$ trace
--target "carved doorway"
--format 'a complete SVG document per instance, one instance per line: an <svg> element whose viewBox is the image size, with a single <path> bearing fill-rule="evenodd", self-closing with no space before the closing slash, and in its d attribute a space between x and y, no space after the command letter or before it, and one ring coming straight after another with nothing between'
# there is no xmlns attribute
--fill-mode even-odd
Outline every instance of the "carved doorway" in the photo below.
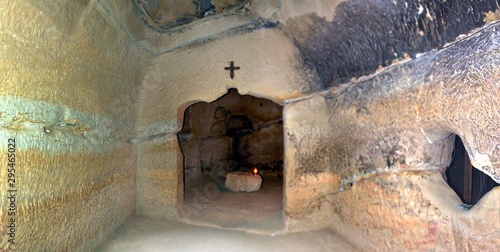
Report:
<svg viewBox="0 0 500 252"><path fill-rule="evenodd" d="M178 138L184 158L184 199L181 217L189 220L194 223L217 225L223 227L276 230L282 228L283 222L283 132L282 107L270 100L246 95L240 95L236 89L229 89L227 94L210 103L203 102L194 104L186 109L184 117L183 128L178 134ZM225 185L227 174L233 172L251 173L257 167L262 178L262 185L259 191L248 193L240 193L229 190ZM225 219L219 219L222 214Z"/></svg>

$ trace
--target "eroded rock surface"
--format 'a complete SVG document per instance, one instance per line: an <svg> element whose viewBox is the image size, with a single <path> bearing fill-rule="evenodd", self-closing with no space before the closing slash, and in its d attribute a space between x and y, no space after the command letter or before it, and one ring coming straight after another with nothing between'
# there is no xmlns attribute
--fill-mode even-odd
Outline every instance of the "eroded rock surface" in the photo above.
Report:
<svg viewBox="0 0 500 252"><path fill-rule="evenodd" d="M463 214L457 207L461 202L444 181L440 172L450 164L455 134L462 138L474 166L499 182L500 130L496 124L500 119L500 104L497 99L500 95L498 66L500 62L499 47L500 36L499 25L495 24L439 51L431 52L416 59L386 69L369 78L285 106L286 192L296 192L291 196L287 193L287 213L289 228L293 231L300 219L321 227L320 219L329 218L327 212L331 211L334 220L331 224L334 229L348 237L370 242L356 244L367 249L386 248L398 250L459 248L468 243L476 243L475 247L494 249L498 242L493 233L500 228L500 221L485 226L482 218L498 219L500 209L485 206L498 204L499 198L488 197L477 205L477 209L494 209L488 217ZM322 191L305 186L312 178L329 181ZM481 225L481 231L473 231L477 235L466 236L465 226ZM297 198L296 195L310 195L314 198ZM315 202L316 211L311 211L311 202ZM483 245L476 244L479 239L484 241ZM489 195L495 195L495 188ZM425 175L430 170L432 175Z"/></svg>

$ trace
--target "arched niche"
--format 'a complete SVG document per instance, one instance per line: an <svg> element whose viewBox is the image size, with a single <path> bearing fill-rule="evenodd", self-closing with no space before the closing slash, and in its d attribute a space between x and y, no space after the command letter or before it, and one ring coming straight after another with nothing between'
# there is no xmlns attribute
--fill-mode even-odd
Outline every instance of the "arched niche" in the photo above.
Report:
<svg viewBox="0 0 500 252"><path fill-rule="evenodd" d="M185 109L182 122L182 129L177 133L179 144L183 157L182 168L183 184L180 216L194 222L225 223L240 220L243 213L245 213L247 223L259 223L258 228L266 227L271 222L277 228L282 226L283 198L283 132L282 107L270 100L249 95L240 95L236 89L229 89L228 93L212 102L200 102L192 104ZM230 192L225 186L225 181L228 173L236 171L243 172L251 172L256 166L259 170L263 180L261 189L257 192L247 193L240 193ZM220 219L221 213L225 216L224 221Z"/></svg>

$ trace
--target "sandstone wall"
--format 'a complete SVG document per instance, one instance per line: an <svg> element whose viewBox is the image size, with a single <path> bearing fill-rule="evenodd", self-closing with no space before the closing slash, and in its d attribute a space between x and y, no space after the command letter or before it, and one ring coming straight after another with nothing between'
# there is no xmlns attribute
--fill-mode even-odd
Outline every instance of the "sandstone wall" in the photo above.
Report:
<svg viewBox="0 0 500 252"><path fill-rule="evenodd" d="M13 188L7 182L8 172L4 165L0 171L0 194L2 201L0 212L0 251L89 251L96 247L99 242L131 214L135 205L135 147L125 142L133 135L135 111L133 102L137 97L136 88L143 78L142 66L147 60L134 46L123 29L98 1L16 1L0 6L0 71L2 75L0 79L0 162L7 166L8 139L16 139L15 184ZM12 217L6 199L10 194L7 189L16 189L15 232L15 245L8 242L10 229L6 227Z"/></svg>
<svg viewBox="0 0 500 252"><path fill-rule="evenodd" d="M445 44L474 28L484 25L483 14L496 9L494 2L465 1L470 8L463 8L460 1L427 1L423 7L419 1L387 3L368 1L314 1L306 6L299 1L255 1L233 15L208 16L167 32L146 31L140 45L156 56L147 69L138 106L136 135L132 142L138 147L137 194L136 214L164 218L177 218L183 190L182 156L176 134L181 129L186 107L200 101L211 102L225 94L228 88L238 88L239 92L290 104L284 109L285 173L285 212L288 231L304 231L330 227L352 239L360 246L368 249L379 248L410 249L461 246L473 239L467 238L464 225L474 225L481 222L456 210L457 199L439 176L439 170L445 168L451 160L454 134L463 138L474 165L498 180L498 126L497 84L498 77L497 34L490 29L483 37L475 35L461 44L442 49ZM371 78L354 79L396 62L408 60L410 55L414 60L389 68ZM476 207L478 212L496 206L491 195ZM240 68L232 80L224 69L231 60ZM499 228L492 226L480 232L491 246L490 231ZM437 196L429 188L443 190L443 196ZM400 225L410 226L408 231L397 231ZM440 48L421 57L416 58L419 53ZM371 235L370 230L375 227L383 231ZM454 241L449 243L443 241L444 237L453 237ZM395 214L394 223L386 218ZM373 242L358 244L368 238ZM336 8L341 8L342 13L335 13ZM406 205L415 207L412 213ZM312 95L313 90L324 90Z"/></svg>
<svg viewBox="0 0 500 252"><path fill-rule="evenodd" d="M345 85L338 84L404 57L409 49L412 56L453 40L458 35L483 24L483 12L496 10L494 2L469 2L472 9L458 8L468 14L463 23L455 22L463 13L452 11L439 18L427 10L439 1L429 1L420 14L418 0L411 4L410 25L397 20L408 11L402 4L393 5L395 15L378 15L387 9L382 5L362 9L370 12L359 19L353 15L362 6L371 6L362 1L314 1L306 6L299 1L255 1L237 11L196 20L180 28L161 32L145 28L132 1L110 0L47 1L21 0L0 7L0 70L2 74L0 90L0 162L7 165L8 139L16 139L15 182L10 186L8 169L1 169L0 250L90 250L135 210L135 214L158 218L177 218L183 189L183 159L176 134L182 127L185 109L198 101L212 102L233 87L239 92L290 104L284 109L285 175L285 213L288 231L303 231L331 227L365 249L388 248L398 250L477 247L482 250L498 247L499 199L497 187L470 211L456 210L458 200L440 177L439 170L449 165L454 133L462 138L475 166L499 182L499 88L498 24L463 41L406 63L389 68L371 78L364 78ZM4 203L10 195L8 188L16 188L16 246L9 244L9 210ZM240 68L232 80L225 69L231 60ZM387 21L391 24L391 37L382 32ZM445 7L461 7L457 1L449 1ZM337 5L346 11L336 19ZM419 22L428 26L423 30L411 24ZM327 87L334 88L311 95L312 90L323 90ZM347 31L341 36L330 36L336 31ZM360 73L360 62L370 64ZM440 28L449 23L454 26L445 31ZM375 17L391 17L377 23ZM403 47L399 38L410 40ZM342 73L342 79L328 75Z"/></svg>
<svg viewBox="0 0 500 252"><path fill-rule="evenodd" d="M498 98L500 94L498 68L500 57L498 53L500 34L497 23L439 51L431 52L416 59L388 68L373 76L287 105L284 111L285 128L286 206L288 230L302 230L304 226L303 218L309 218L308 227L316 228L328 225L363 249L418 250L434 249L442 250L470 248L492 250L499 245L497 231L500 227L500 200L497 187L487 195L468 213L456 208L461 202L444 181L440 172L450 164L455 134L462 138L474 166L499 182L499 130L497 123L500 119Z"/></svg>
<svg viewBox="0 0 500 252"><path fill-rule="evenodd" d="M176 134L181 130L186 108L199 101L212 102L227 93L228 88L237 88L240 94L249 94L278 102L283 99L298 96L307 91L302 71L298 67L300 63L295 47L280 29L263 29L249 28L236 35L220 35L219 39L200 44L195 43L155 57L148 69L142 87L143 91L139 101L136 143L139 150L137 181L137 214L165 218L177 218L177 208L182 198L183 178L182 156ZM231 60L242 69L235 71L235 78L231 79L224 67L228 67ZM190 32L200 32L205 26L195 27ZM222 20L214 20L214 26ZM223 22L231 22L230 19Z"/></svg>

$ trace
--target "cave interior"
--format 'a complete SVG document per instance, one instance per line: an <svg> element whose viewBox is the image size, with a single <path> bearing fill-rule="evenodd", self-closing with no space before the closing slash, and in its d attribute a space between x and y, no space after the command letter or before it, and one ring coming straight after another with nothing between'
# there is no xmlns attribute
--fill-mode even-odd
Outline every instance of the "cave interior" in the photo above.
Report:
<svg viewBox="0 0 500 252"><path fill-rule="evenodd" d="M356 0L191 0L17 0L0 6L0 152L0 224L0 251L8 251L376 251L497 251L500 246L500 59L500 0L400 0L388 1Z"/></svg>

